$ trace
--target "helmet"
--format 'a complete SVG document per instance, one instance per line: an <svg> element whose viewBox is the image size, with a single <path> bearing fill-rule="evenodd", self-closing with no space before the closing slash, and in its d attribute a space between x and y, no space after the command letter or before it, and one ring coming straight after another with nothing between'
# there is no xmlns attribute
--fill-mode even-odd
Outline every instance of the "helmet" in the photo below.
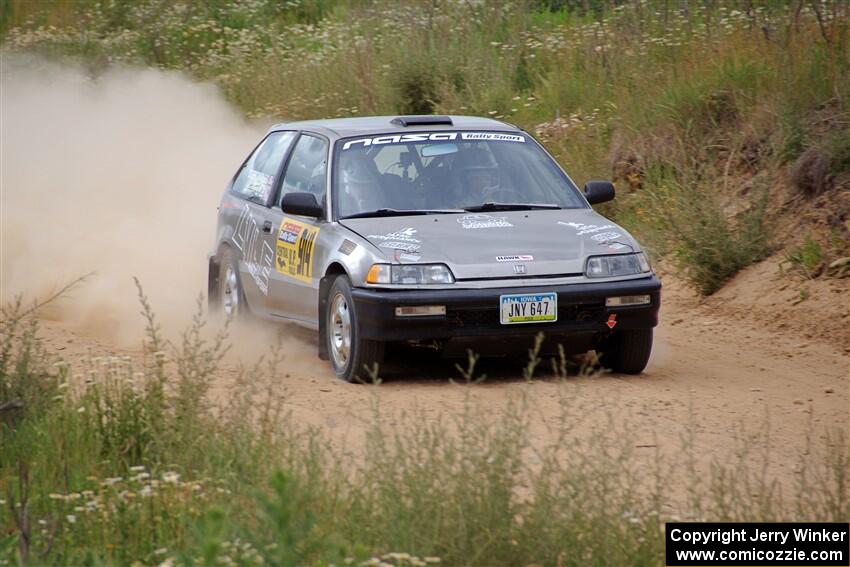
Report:
<svg viewBox="0 0 850 567"><path fill-rule="evenodd" d="M340 160L339 179L341 192L348 195L350 202L356 203L357 210L366 210L381 206L380 181L380 175L374 161L367 156L359 152L343 152Z"/></svg>
<svg viewBox="0 0 850 567"><path fill-rule="evenodd" d="M459 169L461 182L465 193L476 198L485 198L491 193L499 189L500 185L500 175L498 165L490 152L484 149L475 148L460 153L454 167Z"/></svg>

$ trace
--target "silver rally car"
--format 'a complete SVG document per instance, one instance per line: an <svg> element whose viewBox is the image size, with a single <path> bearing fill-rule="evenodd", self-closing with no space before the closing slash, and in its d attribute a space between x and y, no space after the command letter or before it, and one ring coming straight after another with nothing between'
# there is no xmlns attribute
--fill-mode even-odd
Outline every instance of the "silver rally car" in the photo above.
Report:
<svg viewBox="0 0 850 567"><path fill-rule="evenodd" d="M237 171L220 202L215 249L209 257L209 296L212 304L231 318L249 313L268 320L293 322L319 331L319 358L329 359L336 374L345 380L365 379L395 342L448 350L455 343L495 346L502 354L544 332L547 345L560 345L571 354L596 349L605 368L636 375L644 369L651 352L653 327L657 324L661 287L638 243L622 228L597 213L590 206L615 198L611 182L589 180L582 192L532 136L512 125L485 118L453 116L403 116L304 121L274 125Z"/></svg>

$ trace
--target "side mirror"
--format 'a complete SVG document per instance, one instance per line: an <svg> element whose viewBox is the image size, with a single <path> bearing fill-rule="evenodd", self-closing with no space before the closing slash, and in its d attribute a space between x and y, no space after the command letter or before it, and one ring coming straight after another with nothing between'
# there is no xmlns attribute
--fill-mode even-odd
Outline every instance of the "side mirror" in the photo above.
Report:
<svg viewBox="0 0 850 567"><path fill-rule="evenodd" d="M284 213L309 217L320 218L324 215L323 209L318 202L314 194L306 192L292 192L284 195L281 203L281 207Z"/></svg>
<svg viewBox="0 0 850 567"><path fill-rule="evenodd" d="M602 180L591 180L586 182L584 189L584 194L586 198L591 205L607 202L613 200L615 197L615 187L611 182Z"/></svg>

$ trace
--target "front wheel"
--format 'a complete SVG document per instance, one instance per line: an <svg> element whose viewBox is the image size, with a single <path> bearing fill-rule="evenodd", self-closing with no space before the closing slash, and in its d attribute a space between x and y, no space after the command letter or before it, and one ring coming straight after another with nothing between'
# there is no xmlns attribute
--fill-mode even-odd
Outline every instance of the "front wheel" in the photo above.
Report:
<svg viewBox="0 0 850 567"><path fill-rule="evenodd" d="M347 276L338 276L332 283L328 294L326 336L327 348L335 374L340 378L347 381L369 381L377 371L377 366L383 362L384 342L360 339L359 327L355 305L352 299L351 286Z"/></svg>
<svg viewBox="0 0 850 567"><path fill-rule="evenodd" d="M650 357L653 341L653 329L624 330L615 332L608 340L600 356L600 364L605 368L614 372L634 375L639 374L644 370Z"/></svg>

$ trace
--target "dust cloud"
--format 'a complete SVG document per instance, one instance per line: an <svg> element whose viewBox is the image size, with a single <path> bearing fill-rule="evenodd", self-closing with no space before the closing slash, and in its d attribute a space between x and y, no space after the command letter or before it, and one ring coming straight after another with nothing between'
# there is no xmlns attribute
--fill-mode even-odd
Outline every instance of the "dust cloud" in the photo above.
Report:
<svg viewBox="0 0 850 567"><path fill-rule="evenodd" d="M4 303L20 293L28 301L42 298L83 274L95 273L61 300L48 314L124 344L138 343L143 327L132 277L138 276L165 330L184 328L199 296L206 291L206 255L213 247L217 206L225 185L263 131L263 127L246 123L212 85L197 83L180 74L146 69L111 69L94 76L80 68L62 66L34 58L19 58L3 54L0 75L0 270L0 298Z"/></svg>

